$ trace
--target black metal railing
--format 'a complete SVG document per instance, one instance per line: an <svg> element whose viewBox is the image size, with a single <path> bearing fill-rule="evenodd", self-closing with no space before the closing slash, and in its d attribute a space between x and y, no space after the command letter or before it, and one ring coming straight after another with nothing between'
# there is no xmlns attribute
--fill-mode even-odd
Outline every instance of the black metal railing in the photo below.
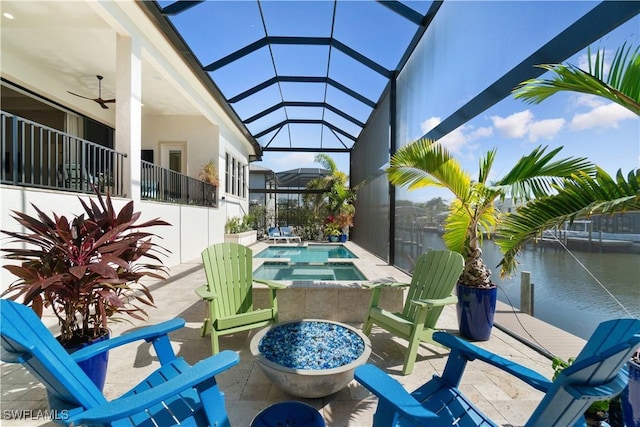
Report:
<svg viewBox="0 0 640 427"><path fill-rule="evenodd" d="M217 187L208 183L202 181L159 166L149 162L141 161L141 199L146 200L153 200L172 203L186 204L213 207L217 207Z"/></svg>
<svg viewBox="0 0 640 427"><path fill-rule="evenodd" d="M0 182L4 184L53 189L87 193L93 193L95 185L105 194L108 190L111 195L126 197L123 179L124 158L128 155L6 112L0 110L0 147L2 159L0 166ZM153 164L142 160L141 165L141 198L145 200L155 200L165 202L213 207L217 207L217 187L199 180Z"/></svg>
<svg viewBox="0 0 640 427"><path fill-rule="evenodd" d="M94 192L94 186L98 187L102 193L109 191L112 195L123 196L123 166L125 154L60 131L0 110L0 146L2 161L0 165L0 179L3 184L7 184L90 193Z"/></svg>

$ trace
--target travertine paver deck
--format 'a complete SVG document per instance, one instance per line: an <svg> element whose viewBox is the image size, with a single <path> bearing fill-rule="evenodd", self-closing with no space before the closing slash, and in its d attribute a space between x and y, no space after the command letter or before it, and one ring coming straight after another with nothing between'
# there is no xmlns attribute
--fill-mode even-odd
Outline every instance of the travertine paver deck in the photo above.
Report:
<svg viewBox="0 0 640 427"><path fill-rule="evenodd" d="M331 396L320 399L301 399L290 396L274 387L256 365L249 350L249 343L255 331L222 337L220 343L222 348L238 351L241 362L218 378L225 393L227 406L232 426L245 427L249 425L253 416L266 407L276 402L295 399L309 403L320 410L329 426L370 426L377 399L355 381L345 389ZM176 317L185 318L186 327L170 336L178 355L193 363L210 355L210 340L199 336L199 330L206 308L198 299L193 290L204 281L204 274L198 260L172 267L170 280L166 283L151 285L158 309L151 309L149 322L154 323ZM472 361L464 375L461 388L488 415L501 425L522 426L541 398L541 393L487 365ZM421 346L413 374L402 377L401 372L406 343L375 327L371 335L372 351L370 362L379 366L402 383L408 389L413 390L444 368L447 350L425 345ZM2 394L2 426L52 425L41 419L19 420L6 419L10 410L32 410L32 415L47 408L44 389L20 367L3 364L1 380ZM157 366L157 361L148 344L139 343L112 351L105 392L108 398L114 398L134 385ZM552 372L549 359L501 330L495 327L491 339L478 345L532 368L550 378ZM348 242L348 246L359 256L358 267L371 279L406 281L409 277L353 244ZM439 327L453 331L457 329L455 309L447 306L441 317ZM146 323L138 322L134 325L125 323L115 324L113 329L115 335ZM284 298L280 302L282 311L293 317L298 309ZM322 290L316 289L317 293L309 294L304 298L322 300ZM348 306L336 304L331 310L349 310ZM351 303L362 306L362 298L352 298ZM324 312L330 316L338 316L327 307ZM265 243L258 243L254 249L259 252ZM348 322L359 327L362 323Z"/></svg>

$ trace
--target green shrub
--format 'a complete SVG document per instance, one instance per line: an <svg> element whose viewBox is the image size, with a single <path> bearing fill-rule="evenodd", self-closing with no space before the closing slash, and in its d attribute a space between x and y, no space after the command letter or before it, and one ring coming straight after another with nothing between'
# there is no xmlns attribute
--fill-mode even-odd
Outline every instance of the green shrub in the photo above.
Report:
<svg viewBox="0 0 640 427"><path fill-rule="evenodd" d="M233 217L229 218L225 224L225 232L228 234L236 234L252 230L253 228L253 217L250 215L245 215L242 217Z"/></svg>

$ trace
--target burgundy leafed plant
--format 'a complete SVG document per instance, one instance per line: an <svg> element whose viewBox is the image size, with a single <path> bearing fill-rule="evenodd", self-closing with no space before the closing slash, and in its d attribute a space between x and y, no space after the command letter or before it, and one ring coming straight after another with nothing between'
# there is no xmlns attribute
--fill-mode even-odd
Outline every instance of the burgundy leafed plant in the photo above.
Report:
<svg viewBox="0 0 640 427"><path fill-rule="evenodd" d="M126 204L119 213L115 211L109 195L105 199L97 192L97 203L91 199L89 205L80 199L85 213L71 219L53 214L53 219L33 205L37 213L37 218L15 211L13 217L28 231L24 232L1 231L15 239L13 243L25 243L27 248L3 248L7 259L22 261L21 265L4 265L6 269L19 278L1 295L14 300L23 295L23 303L30 306L41 315L43 307L51 307L59 322L61 329L60 341L64 345L82 342L89 342L107 332L107 321L116 314L123 313L136 319L144 320L148 315L142 306L155 306L149 289L139 281L145 276L164 279L166 270L158 256L162 248L151 241L155 234L139 230L149 227L171 225L161 219L155 219L136 225L141 212L133 212L133 201Z"/></svg>

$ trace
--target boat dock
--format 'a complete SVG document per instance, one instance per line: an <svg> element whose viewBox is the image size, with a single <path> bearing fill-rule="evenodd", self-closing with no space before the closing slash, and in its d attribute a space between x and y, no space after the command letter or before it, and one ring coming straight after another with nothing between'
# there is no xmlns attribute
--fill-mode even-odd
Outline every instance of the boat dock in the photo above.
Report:
<svg viewBox="0 0 640 427"><path fill-rule="evenodd" d="M583 338L578 337L530 315L520 311L509 305L498 301L494 321L494 326L551 359L555 356L566 360L572 357L576 357L581 350L586 342Z"/></svg>
<svg viewBox="0 0 640 427"><path fill-rule="evenodd" d="M557 248L562 249L565 247L571 250L575 250L587 252L621 252L638 251L640 248L636 249L633 241L629 240L604 239L602 238L582 237L568 236L567 235L556 237L545 237L536 239L532 244L541 248Z"/></svg>

